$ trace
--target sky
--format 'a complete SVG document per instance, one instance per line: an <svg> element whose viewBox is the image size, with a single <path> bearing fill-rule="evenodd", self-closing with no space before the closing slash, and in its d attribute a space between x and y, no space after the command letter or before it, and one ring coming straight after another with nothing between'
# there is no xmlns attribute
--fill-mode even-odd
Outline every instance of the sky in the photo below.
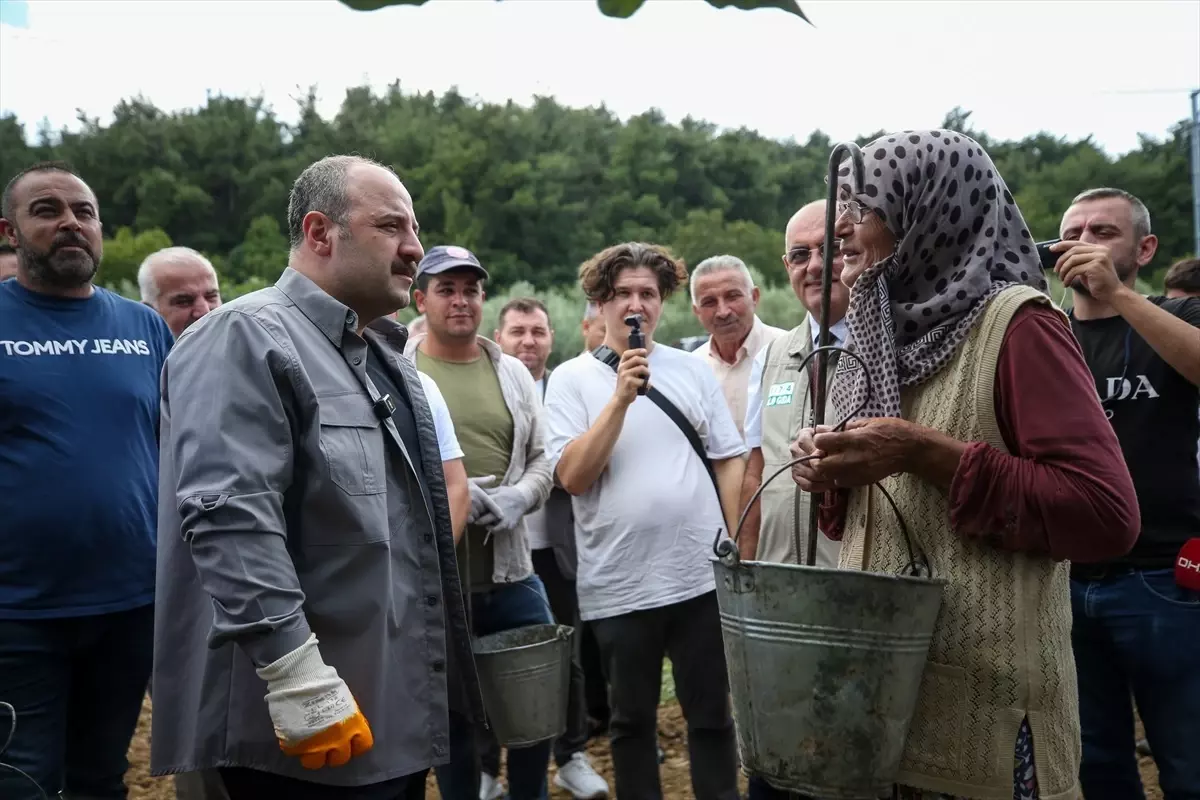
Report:
<svg viewBox="0 0 1200 800"><path fill-rule="evenodd" d="M0 112L16 113L31 135L44 117L56 128L74 125L78 109L105 122L118 100L140 94L168 111L202 105L208 93L264 96L283 120L295 120L295 100L316 84L323 116L336 114L346 88L367 83L381 89L398 78L404 91L445 91L455 85L462 94L495 103L550 95L569 107L605 105L623 119L653 107L675 122L689 115L727 128L748 127L772 138L805 140L816 129L840 140L883 129L933 128L957 105L973 112L971 123L997 139L1019 138L1041 130L1075 139L1090 135L1113 156L1137 147L1139 132L1162 138L1174 123L1190 116L1189 92L1200 87L1200 0L921 0L798 1L814 25L779 10L716 9L701 0L650 0L629 20L609 19L589 0L428 0L425 5L360 12L326 0L0 0Z"/></svg>

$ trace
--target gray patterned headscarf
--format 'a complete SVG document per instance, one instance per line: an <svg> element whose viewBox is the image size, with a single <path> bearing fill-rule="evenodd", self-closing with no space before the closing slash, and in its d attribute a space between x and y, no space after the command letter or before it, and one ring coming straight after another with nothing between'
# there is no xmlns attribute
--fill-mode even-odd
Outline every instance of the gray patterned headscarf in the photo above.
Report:
<svg viewBox="0 0 1200 800"><path fill-rule="evenodd" d="M839 358L832 395L839 421L867 400L858 417L901 417L900 388L917 386L933 376L951 360L993 297L1008 286L1024 284L1046 292L1047 286L1032 237L1013 198L991 160L978 143L960 132L931 130L887 134L864 147L864 192L855 198L877 213L898 241L893 255L865 269L852 287L847 322L854 351L864 360L871 380L871 397L867 397L866 377L855 358ZM839 197L853 196L848 161L839 170Z"/></svg>

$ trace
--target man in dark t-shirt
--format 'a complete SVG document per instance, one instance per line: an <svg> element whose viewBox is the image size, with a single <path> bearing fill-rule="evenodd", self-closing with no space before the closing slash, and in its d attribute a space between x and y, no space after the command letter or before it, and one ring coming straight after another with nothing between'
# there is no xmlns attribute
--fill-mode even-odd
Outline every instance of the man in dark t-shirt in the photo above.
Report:
<svg viewBox="0 0 1200 800"><path fill-rule="evenodd" d="M1200 727L1200 592L1176 584L1173 565L1183 544L1200 533L1200 482L1196 446L1200 429L1200 298L1143 297L1133 288L1138 270L1151 262L1157 246L1146 207L1134 196L1118 189L1093 189L1078 196L1063 216L1056 271L1073 293L1072 326L1096 382L1099 399L1118 437L1136 489L1142 522L1139 539L1126 557L1102 564L1072 565L1073 641L1079 684L1083 755L1080 784L1088 800L1144 797L1134 754L1133 695L1160 773L1161 784L1166 796L1200 797L1200 760L1195 757Z"/></svg>

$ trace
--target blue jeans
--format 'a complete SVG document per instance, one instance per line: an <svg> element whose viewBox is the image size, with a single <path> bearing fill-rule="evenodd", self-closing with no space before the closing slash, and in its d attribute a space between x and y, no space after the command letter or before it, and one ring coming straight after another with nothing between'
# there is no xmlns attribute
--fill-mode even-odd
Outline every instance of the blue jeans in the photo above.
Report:
<svg viewBox="0 0 1200 800"><path fill-rule="evenodd" d="M473 634L480 637L528 625L552 623L543 583L535 574L522 581L470 594ZM445 800L478 800L480 771L476 733L466 718L450 710L450 763L434 768L440 793ZM547 775L553 739L523 748L508 748L507 774L510 800L545 800L548 796Z"/></svg>
<svg viewBox="0 0 1200 800"><path fill-rule="evenodd" d="M1072 635L1079 685L1083 756L1080 779L1087 800L1126 800L1145 797L1136 762L1131 692L1137 705L1160 776L1160 784L1166 800L1200 800L1200 593L1177 586L1171 570L1136 571L1118 570L1097 580L1071 580L1074 623Z"/></svg>
<svg viewBox="0 0 1200 800"><path fill-rule="evenodd" d="M29 774L51 798L59 792L101 800L124 800L127 796L124 778L128 765L126 754L138 720L152 665L153 605L127 611L86 617L26 620L0 619L0 700L15 707L17 727L3 761ZM0 797L8 800L42 797L26 778L0 768ZM0 708L0 746L13 723L7 710Z"/></svg>

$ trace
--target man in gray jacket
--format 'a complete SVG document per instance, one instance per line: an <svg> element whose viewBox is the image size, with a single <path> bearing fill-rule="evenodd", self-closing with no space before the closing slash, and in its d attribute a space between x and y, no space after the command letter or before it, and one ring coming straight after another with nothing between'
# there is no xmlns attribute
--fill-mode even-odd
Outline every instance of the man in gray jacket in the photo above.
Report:
<svg viewBox="0 0 1200 800"><path fill-rule="evenodd" d="M151 770L157 775L217 767L232 800L263 797L383 799L424 796L424 774L449 756L448 704L460 700L469 719L483 718L453 549L455 520L465 519L469 498L464 474L444 474L435 426L421 381L411 362L400 355L408 332L385 316L405 306L422 251L410 196L393 171L358 157L334 156L313 164L297 178L289 201L290 264L276 285L227 303L182 333L163 370L159 534Z"/></svg>
<svg viewBox="0 0 1200 800"><path fill-rule="evenodd" d="M427 324L427 333L410 339L405 350L421 371L436 380L449 407L471 485L472 501L467 530L459 549L462 577L469 591L474 635L481 636L552 621L543 585L533 570L525 516L543 505L551 489L550 468L543 451L540 398L528 369L489 339L479 336L487 273L474 254L458 246L440 246L429 249L417 271L414 299ZM480 780L474 727L462 717L451 715L451 764L436 771L443 800L479 800ZM546 777L551 745L549 741L509 750L507 763L511 800L537 800L546 796Z"/></svg>

